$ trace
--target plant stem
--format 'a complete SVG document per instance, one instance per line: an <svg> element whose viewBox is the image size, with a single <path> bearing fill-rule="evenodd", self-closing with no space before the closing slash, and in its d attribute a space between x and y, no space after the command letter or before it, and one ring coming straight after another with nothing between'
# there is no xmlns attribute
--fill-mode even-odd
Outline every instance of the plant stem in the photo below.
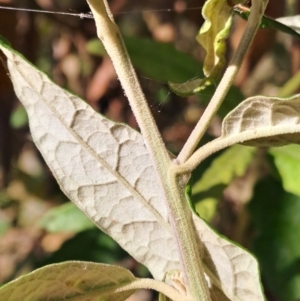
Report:
<svg viewBox="0 0 300 301"><path fill-rule="evenodd" d="M99 301L103 296L105 301L107 296L111 296L119 294L122 292L131 291L133 292L138 289L152 289L162 293L169 298L174 301L194 301L189 298L180 294L176 289L169 285L163 282L152 279L137 279L130 283L124 285L120 285L120 287L113 286L112 288L107 288L105 289L101 288L97 290L92 290L82 295L77 295L73 297L70 297L66 300L71 301L84 301L90 298L89 300L94 298L95 300L98 296ZM113 300L110 297L109 300Z"/></svg>
<svg viewBox="0 0 300 301"><path fill-rule="evenodd" d="M200 163L211 155L227 147L240 143L245 143L250 140L254 140L262 138L277 136L289 134L294 134L300 132L300 125L298 124L292 126L288 124L286 125L281 125L280 128L272 127L263 127L259 129L251 130L240 132L223 137L223 136L217 138L206 144L199 149L181 166L173 167L174 171L179 174L188 174L192 172Z"/></svg>
<svg viewBox="0 0 300 301"><path fill-rule="evenodd" d="M114 22L106 0L87 0L90 6L94 16L97 28L97 33L113 62L115 68L139 125L147 147L152 156L165 193L166 198L165 203L169 211L169 219L177 245L184 279L187 291L187 295L194 301L211 301L210 296L204 274L200 254L199 246L197 242L197 235L193 225L191 212L186 201L184 191L186 181L182 181L182 176L172 172L172 166L174 166L163 143L148 106L143 93L141 89L117 25Z"/></svg>
<svg viewBox="0 0 300 301"><path fill-rule="evenodd" d="M118 27L114 21L106 0L87 0L93 13L96 24L98 36L111 58L117 74L121 82L122 86L131 106L133 112L136 118L146 145L153 158L159 173L165 176L171 163L171 160L163 142L141 88L124 43Z"/></svg>
<svg viewBox="0 0 300 301"><path fill-rule="evenodd" d="M177 172L179 166L173 165L169 172L169 184L172 189L174 197L176 197L176 202L170 203L170 211L174 213L175 218L169 220L171 221L172 227L176 229L176 234L177 244L179 248L181 261L183 274L189 295L193 298L193 301L211 301L210 293L204 273L204 269L201 257L201 246L198 241L197 233L192 220L192 212L189 207L185 195L185 188L187 183L189 172L185 175L179 174Z"/></svg>
<svg viewBox="0 0 300 301"><path fill-rule="evenodd" d="M211 121L222 103L239 70L246 53L249 48L258 29L266 6L269 0L252 0L252 4L248 21L247 26L237 49L216 90L209 104L187 141L177 158L178 164L182 164L187 161L194 151L207 129Z"/></svg>

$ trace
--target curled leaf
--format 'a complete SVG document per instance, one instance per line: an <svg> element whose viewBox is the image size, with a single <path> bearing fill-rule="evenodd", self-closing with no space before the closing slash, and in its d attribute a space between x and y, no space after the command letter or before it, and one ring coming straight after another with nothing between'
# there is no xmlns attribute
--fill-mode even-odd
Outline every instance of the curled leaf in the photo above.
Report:
<svg viewBox="0 0 300 301"><path fill-rule="evenodd" d="M226 40L229 35L232 22L233 10L234 5L245 2L244 0L207 0L202 9L202 14L205 20L196 38L198 42L206 51L206 55L203 66L203 71L206 78L202 79L198 79L184 83L177 84L169 83L170 89L179 96L186 96L193 95L200 92L209 86L215 83L219 78L226 64Z"/></svg>
<svg viewBox="0 0 300 301"><path fill-rule="evenodd" d="M257 96L249 98L243 102L227 115L223 122L222 129L222 138L235 136L239 143L252 146L280 146L293 143L298 144L300 143L300 95L295 96L287 99L272 97Z"/></svg>
<svg viewBox="0 0 300 301"><path fill-rule="evenodd" d="M205 20L196 38L200 45L205 49L206 53L203 69L205 76L210 77L213 79L217 79L220 75L226 63L225 55L226 49L226 40L229 34L232 22L233 8L230 2L226 0L210 0L205 3L202 10L202 14ZM244 1L232 1L236 4Z"/></svg>

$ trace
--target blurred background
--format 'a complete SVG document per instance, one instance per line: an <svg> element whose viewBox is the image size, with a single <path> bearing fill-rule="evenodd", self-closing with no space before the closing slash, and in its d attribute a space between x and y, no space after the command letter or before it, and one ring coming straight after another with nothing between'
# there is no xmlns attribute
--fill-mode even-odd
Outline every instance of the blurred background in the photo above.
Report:
<svg viewBox="0 0 300 301"><path fill-rule="evenodd" d="M5 61L1 55L0 76L0 285L43 265L70 260L83 260L118 264L130 269L136 276L149 277L147 269L136 262L112 240L95 227L63 194L31 139L26 112L14 94L5 66ZM300 300L300 187L300 146L294 145L282 148L260 149L241 146L236 146L215 154L200 165L193 175L194 182L192 199L199 214L220 232L253 252L257 257L261 267L263 283L268 300L281 301ZM168 86L168 81L180 83L203 77L202 64L205 54L194 38L202 23L201 10L204 1L198 0L110 0L109 4L116 21L124 36L125 42L149 104L168 149L175 154L179 152L213 94L215 86L210 87L199 94L183 98L172 93ZM85 1L57 0L0 0L1 6L77 14L77 16L0 9L0 34L9 40L13 47L47 74L58 84L85 99L95 110L113 120L126 123L138 130L136 122L107 54L96 37L94 20L78 14L89 14L89 9ZM222 118L244 99L257 94L288 97L298 92L300 84L300 51L297 39L272 29L260 29L235 82L202 142L205 143L220 135ZM266 15L275 18L291 15L300 14L300 1L284 1L270 0ZM244 29L246 22L236 15L228 47L228 59L236 48ZM148 291L140 291L129 299L142 301L157 300L157 295Z"/></svg>

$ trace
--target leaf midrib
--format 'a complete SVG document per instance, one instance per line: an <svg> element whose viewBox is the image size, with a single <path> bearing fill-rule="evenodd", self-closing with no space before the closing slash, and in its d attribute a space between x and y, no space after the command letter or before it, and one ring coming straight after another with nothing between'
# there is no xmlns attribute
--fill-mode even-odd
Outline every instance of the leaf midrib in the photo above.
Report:
<svg viewBox="0 0 300 301"><path fill-rule="evenodd" d="M18 71L24 80L33 91L37 93L42 100L48 107L58 119L61 123L71 134L74 138L77 143L82 147L98 162L113 175L120 184L126 189L150 211L155 217L158 223L162 225L171 234L171 228L170 226L156 209L153 208L148 202L128 181L124 179L120 173L115 170L90 147L72 127L70 128L65 121L60 115L58 111L50 104L44 96L43 93L35 89L35 85L29 81L29 80L23 73L15 62L15 61L20 62L14 56L14 61L10 60L15 69ZM36 71L43 75L48 76L39 70ZM50 80L49 78L50 83L55 84ZM43 90L43 82L41 90ZM70 92L65 91L69 94ZM77 98L78 96L73 95ZM25 63L28 64L28 62Z"/></svg>

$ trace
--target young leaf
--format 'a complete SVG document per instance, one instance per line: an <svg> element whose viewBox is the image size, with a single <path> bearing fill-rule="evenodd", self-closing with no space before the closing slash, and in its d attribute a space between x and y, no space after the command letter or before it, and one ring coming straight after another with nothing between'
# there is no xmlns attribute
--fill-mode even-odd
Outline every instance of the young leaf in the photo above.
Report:
<svg viewBox="0 0 300 301"><path fill-rule="evenodd" d="M286 191L300 196L300 187L299 183L300 167L300 145L289 145L278 148L272 148L268 151L274 158L274 162L277 168L282 180L283 186Z"/></svg>
<svg viewBox="0 0 300 301"><path fill-rule="evenodd" d="M244 101L231 112L226 117L223 122L222 129L222 135L221 139L227 138L231 138L233 141L242 143L246 145L255 146L280 146L293 143L300 143L300 96L298 95L291 98L284 99L273 97L256 96L249 98Z"/></svg>
<svg viewBox="0 0 300 301"><path fill-rule="evenodd" d="M118 301L122 301L126 299L134 293L134 289L126 289L126 286L130 287L136 280L129 270L121 267L96 263L86 262L77 262L67 262L51 265L41 268L21 277L16 280L9 283L0 288L0 300L10 301L31 300L29 301L50 300L83 300L81 301L95 300Z"/></svg>
<svg viewBox="0 0 300 301"><path fill-rule="evenodd" d="M179 257L175 241L168 220L168 215L163 198L165 197L158 180L154 166L140 134L126 125L115 123L96 113L80 99L58 87L44 74L35 68L14 51L2 42L0 47L8 58L8 65L16 93L26 108L30 119L30 126L33 138L66 195L99 227L112 237L136 259L147 266L156 279L163 279L167 271L180 270ZM215 300L230 300L257 301L263 300L256 261L252 256L237 246L222 238L207 226L207 224L195 216L194 221L199 237L204 244L204 260L212 294ZM199 239L199 248L203 247Z"/></svg>
<svg viewBox="0 0 300 301"><path fill-rule="evenodd" d="M193 194L201 192L209 189L214 186L222 184L227 185L235 178L243 175L250 163L255 151L255 148L245 147L239 145L235 145L225 151L213 161L212 165L206 170L200 180L193 184Z"/></svg>
<svg viewBox="0 0 300 301"><path fill-rule="evenodd" d="M203 68L204 74L212 79L216 79L220 76L222 71L225 66L226 62L225 54L226 50L226 40L229 34L232 22L233 6L230 5L228 0L207 0L202 9L202 14L205 20L196 38L199 43L206 51L206 55ZM246 2L242 0L233 0L233 5Z"/></svg>
<svg viewBox="0 0 300 301"><path fill-rule="evenodd" d="M178 95L183 97L196 94L217 82L226 64L226 40L229 35L232 22L233 8L234 5L245 2L245 0L207 0L204 5L202 11L202 16L204 17L205 21L200 30L196 38L198 42L206 51L206 55L203 66L203 72L206 77L197 79L192 81L178 84L177 83L169 82L169 86L172 91Z"/></svg>
<svg viewBox="0 0 300 301"><path fill-rule="evenodd" d="M234 145L226 150L214 160L210 166L204 171L199 179L193 183L191 198L196 211L200 216L200 217L206 221L210 221L215 214L218 201L222 197L223 191L228 184L235 178L243 175L248 167L255 153L255 148L247 147L239 145Z"/></svg>
<svg viewBox="0 0 300 301"><path fill-rule="evenodd" d="M0 47L8 58L8 66L16 94L26 108L30 122L30 127L33 139L41 152L65 194L101 229L114 239L130 254L137 260L147 266L152 274L157 279L162 279L167 271L179 268L179 258L168 220L167 209L164 205L164 195L149 153L140 134L126 125L113 122L100 115L80 99L57 86L44 74L38 70L6 45L2 43Z"/></svg>

